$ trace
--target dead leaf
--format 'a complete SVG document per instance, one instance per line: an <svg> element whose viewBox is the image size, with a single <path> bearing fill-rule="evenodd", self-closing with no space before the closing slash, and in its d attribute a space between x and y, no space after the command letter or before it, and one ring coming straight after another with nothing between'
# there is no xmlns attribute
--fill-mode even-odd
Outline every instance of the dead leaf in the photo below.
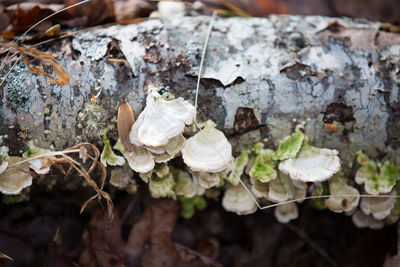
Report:
<svg viewBox="0 0 400 267"><path fill-rule="evenodd" d="M45 5L32 2L23 3L12 5L5 8L3 12L8 15L9 22L9 26L6 31L8 32L12 32L16 34L22 33L34 24L48 16L62 9L65 6L61 4L55 4ZM49 19L35 27L34 30L42 32L49 28L53 25L52 19Z"/></svg>
<svg viewBox="0 0 400 267"><path fill-rule="evenodd" d="M183 266L189 266L193 267L200 266L219 266L213 259L203 255L191 249L179 244L175 244L171 239L171 234L175 225L178 214L178 206L176 201L170 200L163 200L155 204L148 205L139 222L133 226L127 243L125 247L125 252L128 260L129 266L158 266L172 266L176 267Z"/></svg>
<svg viewBox="0 0 400 267"><path fill-rule="evenodd" d="M129 136L130 130L135 121L134 115L129 104L130 103L124 102L119 105L118 110L118 119L117 123L118 127L118 134L121 141L126 150L132 152L133 149L130 140Z"/></svg>
<svg viewBox="0 0 400 267"><path fill-rule="evenodd" d="M111 223L107 215L99 208L93 215L88 227L83 235L83 242L84 246L79 262L82 266L102 266L106 267L111 266L125 266L123 250L123 242L121 237L120 224L120 220L117 212L114 209L114 219Z"/></svg>

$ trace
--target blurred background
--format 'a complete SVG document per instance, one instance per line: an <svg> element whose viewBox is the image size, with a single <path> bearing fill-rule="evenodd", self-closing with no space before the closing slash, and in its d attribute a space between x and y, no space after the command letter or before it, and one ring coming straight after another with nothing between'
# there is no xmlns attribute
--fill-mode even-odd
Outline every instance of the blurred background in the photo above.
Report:
<svg viewBox="0 0 400 267"><path fill-rule="evenodd" d="M374 21L388 22L396 25L400 25L400 5L399 0L212 0L196 1L190 0L185 2L186 11L187 15L202 14L209 14L214 9L220 10L223 15L257 16L264 17L273 14L320 15L337 17L344 16L355 18L364 18ZM110 22L127 23L135 23L140 18L145 18L157 9L157 1L135 0L93 0L63 12L49 19L36 28L37 32L43 31L55 24L59 24L63 27L78 27L93 26ZM76 0L33 0L29 1L13 0L1 0L0 5L0 29L2 35L12 36L22 33L33 24L49 15L66 7L81 2Z"/></svg>

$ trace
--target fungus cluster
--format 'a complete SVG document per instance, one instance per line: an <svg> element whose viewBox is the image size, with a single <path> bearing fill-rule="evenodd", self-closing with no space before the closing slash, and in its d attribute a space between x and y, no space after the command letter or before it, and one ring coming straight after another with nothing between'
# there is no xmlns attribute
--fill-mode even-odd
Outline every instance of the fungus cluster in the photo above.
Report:
<svg viewBox="0 0 400 267"><path fill-rule="evenodd" d="M210 120L196 125L197 131L193 135L186 131L194 122L195 107L181 97L177 98L160 94L156 88L152 87L147 94L145 107L136 120L128 104L124 103L120 105L118 113L118 140L113 146L103 131L103 150L100 156L100 161L105 167L111 166L110 184L119 189L135 195L139 185L134 178L134 171L146 183L153 198L170 197L179 201L181 205L181 215L185 218L190 218L198 210L205 209L207 198L217 199L223 191L222 204L225 210L241 215L254 213L257 209L257 202L276 205L274 214L279 222L286 223L298 217L299 213L298 203L302 202L306 196L313 196L311 203L314 207L352 216L353 223L359 227L379 228L396 221L400 216L400 200L396 198L399 187L395 184L400 178L400 168L386 160L383 164L373 161L361 152L357 152L357 162L354 180L341 172L340 159L336 150L311 146L300 125L293 134L284 138L279 144L275 151L261 143L256 143L250 148L240 151L235 159L232 154L232 146L222 131L218 130L215 123ZM7 146L0 147L0 191L4 194L20 194L22 190L32 184L31 169L39 175L47 174L55 158L49 149L40 148L29 142L27 151L23 154L23 158L9 156ZM83 163L88 154L80 147ZM362 194L367 194L372 197L361 198ZM317 198L329 194L328 198Z"/></svg>

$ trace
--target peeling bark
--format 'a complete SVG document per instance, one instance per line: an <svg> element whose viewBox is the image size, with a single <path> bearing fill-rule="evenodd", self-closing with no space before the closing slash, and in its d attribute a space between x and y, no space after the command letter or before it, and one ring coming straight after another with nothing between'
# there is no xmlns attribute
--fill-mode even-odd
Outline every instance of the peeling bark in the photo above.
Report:
<svg viewBox="0 0 400 267"><path fill-rule="evenodd" d="M267 144L274 147L279 140L292 132L298 123L307 120L305 129L311 143L317 146L338 149L345 169L351 167L357 150L363 150L370 156L400 164L400 34L379 31L380 23L322 17L272 16L268 18L242 18L216 19L207 52L199 96L199 120L213 119L230 137L237 150L251 143L268 138ZM201 51L210 17L185 17L163 22L157 19L149 20L137 25L117 26L85 32L40 49L55 55L73 79L68 86L49 84L47 77L33 75L20 62L0 90L0 133L3 145L9 146L12 154L19 154L26 149L26 141L32 139L41 147L53 146L58 150L82 141L100 142L100 132L108 127L108 137L117 138L116 123L117 105L127 99L136 115L143 109L146 86L150 83L159 84L176 96L182 96L193 101ZM98 93L98 87L102 90L96 105L91 102L91 96Z"/></svg>

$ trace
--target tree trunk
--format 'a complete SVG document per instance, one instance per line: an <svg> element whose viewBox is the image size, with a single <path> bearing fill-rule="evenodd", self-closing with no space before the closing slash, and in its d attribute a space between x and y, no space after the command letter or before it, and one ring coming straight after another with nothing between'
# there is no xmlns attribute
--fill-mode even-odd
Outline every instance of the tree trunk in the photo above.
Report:
<svg viewBox="0 0 400 267"><path fill-rule="evenodd" d="M363 150L370 156L400 164L400 35L379 30L380 23L323 17L273 16L267 18L242 18L216 19L208 46L199 94L199 120L213 119L225 131L237 150L268 137L267 146L276 146L279 140L293 131L297 124L306 121L305 130L311 144L321 147L338 149L345 169L350 167L358 150ZM62 149L81 141L101 141L100 133L107 128L109 137L117 138L116 121L118 103L127 100L137 116L143 107L146 87L150 83L159 85L176 96L181 96L193 102L202 49L210 17L184 17L163 21L154 18L137 25L117 26L85 32L44 46L40 49L56 56L72 78L69 85L62 86L49 83L49 78L32 74L22 62L17 65L0 90L2 97L0 104L0 132L4 145L9 146L12 154L18 154L25 150L27 141L33 139L38 146ZM96 104L92 103L91 96L99 94Z"/></svg>

